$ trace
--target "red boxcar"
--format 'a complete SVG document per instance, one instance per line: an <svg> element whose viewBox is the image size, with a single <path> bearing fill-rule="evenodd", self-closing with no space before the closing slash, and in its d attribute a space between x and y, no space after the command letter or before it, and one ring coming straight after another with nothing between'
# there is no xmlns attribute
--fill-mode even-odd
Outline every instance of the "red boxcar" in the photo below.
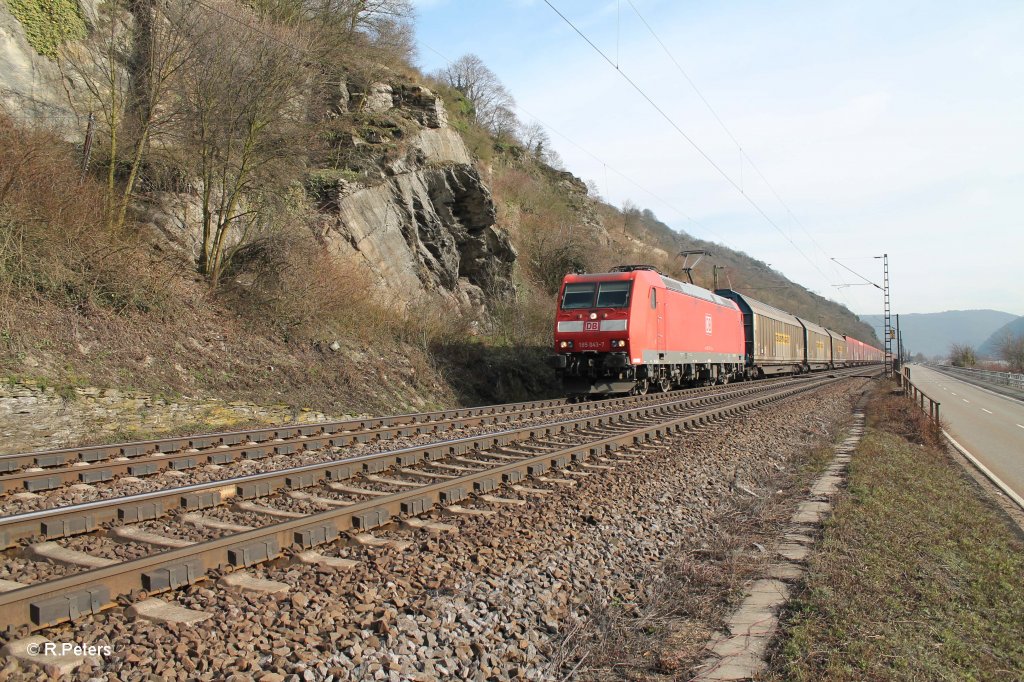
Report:
<svg viewBox="0 0 1024 682"><path fill-rule="evenodd" d="M862 365L879 363L883 361L884 357L884 352L852 337L848 336L846 338L849 351L849 363L855 365Z"/></svg>
<svg viewBox="0 0 1024 682"><path fill-rule="evenodd" d="M665 390L686 385L729 381L742 376L744 361L744 338L742 313L734 302L699 287L667 278L648 266L622 266L609 273L566 275L560 291L555 334L555 365L568 395L646 392L651 386Z"/></svg>

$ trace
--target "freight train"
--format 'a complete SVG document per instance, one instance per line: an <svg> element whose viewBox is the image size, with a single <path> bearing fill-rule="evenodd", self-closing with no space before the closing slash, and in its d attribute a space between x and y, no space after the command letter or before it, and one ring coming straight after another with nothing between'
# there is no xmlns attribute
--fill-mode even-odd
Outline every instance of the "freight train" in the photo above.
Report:
<svg viewBox="0 0 1024 682"><path fill-rule="evenodd" d="M578 397L625 393L642 394L652 389L667 391L675 388L754 379L777 374L792 374L883 362L883 352L861 341L823 327L729 289L711 291L666 277L651 266L628 264L604 273L566 275L560 288L556 318L554 366L569 397Z"/></svg>

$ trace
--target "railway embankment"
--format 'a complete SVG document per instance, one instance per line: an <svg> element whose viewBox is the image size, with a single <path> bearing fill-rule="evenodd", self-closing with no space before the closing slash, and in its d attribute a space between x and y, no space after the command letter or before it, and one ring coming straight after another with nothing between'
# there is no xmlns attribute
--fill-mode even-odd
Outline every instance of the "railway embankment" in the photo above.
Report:
<svg viewBox="0 0 1024 682"><path fill-rule="evenodd" d="M316 410L296 408L283 404L260 405L255 403L208 398L169 397L155 394L94 387L55 387L32 381L0 383L0 454L83 444L89 442L110 442L215 429L242 428L258 424L310 423L327 421L332 417Z"/></svg>
<svg viewBox="0 0 1024 682"><path fill-rule="evenodd" d="M1024 645L1020 636L1024 621L1024 542L1017 526L946 449L940 434L909 400L878 390L867 407L867 430L851 461L847 489L834 501L834 511L810 560L807 580L783 614L783 629L774 647L769 680L958 679L1003 680L1024 678Z"/></svg>

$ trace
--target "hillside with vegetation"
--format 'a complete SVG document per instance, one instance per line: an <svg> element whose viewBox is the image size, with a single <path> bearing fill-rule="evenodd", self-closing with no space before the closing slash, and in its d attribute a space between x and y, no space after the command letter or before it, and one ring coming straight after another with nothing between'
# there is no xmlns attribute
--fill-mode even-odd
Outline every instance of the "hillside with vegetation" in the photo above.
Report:
<svg viewBox="0 0 1024 682"><path fill-rule="evenodd" d="M912 354L920 353L928 357L945 358L954 344L978 349L996 330L1017 318L1013 314L994 310L959 310L934 313L917 313L901 314L899 320L904 346ZM866 315L862 318L877 329L881 329L884 322L883 315ZM896 320L893 316L891 324L896 325Z"/></svg>
<svg viewBox="0 0 1024 682"><path fill-rule="evenodd" d="M1002 359L1014 365L1012 358L1021 352L1017 348L1024 345L1024 317L1018 317L1004 325L995 331L984 341L978 347L978 353L981 357ZM1024 365L1017 359L1016 366L1024 370Z"/></svg>
<svg viewBox="0 0 1024 682"><path fill-rule="evenodd" d="M846 309L801 288L750 256L673 231L647 209L609 206L561 165L543 128L516 120L511 96L485 64L468 55L436 74L423 74L414 66L412 4L407 0L252 0L248 2L7 0L0 4L0 24L11 37L0 77L0 369L10 380L30 380L58 387L107 386L170 395L197 395L307 406L329 412L382 411L549 396L557 390L543 360L550 346L557 285L572 270L602 270L625 261L654 264L668 275L683 277L680 250L700 248L714 253L692 275L698 284L711 286L711 264L723 265L733 287L837 330L871 340L870 330Z"/></svg>

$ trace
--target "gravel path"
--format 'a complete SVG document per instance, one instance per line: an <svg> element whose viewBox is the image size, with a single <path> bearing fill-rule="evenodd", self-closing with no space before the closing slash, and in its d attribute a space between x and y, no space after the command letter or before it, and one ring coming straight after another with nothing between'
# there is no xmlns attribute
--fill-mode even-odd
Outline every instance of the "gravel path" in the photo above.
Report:
<svg viewBox="0 0 1024 682"><path fill-rule="evenodd" d="M169 679L309 680L558 679L572 671L595 680L608 676L602 658L616 640L616 619L637 622L650 609L652 580L666 565L702 554L719 563L733 561L723 554L743 497L772 498L781 483L791 483L815 445L825 442L850 414L853 397L866 381L851 379L809 395L795 396L755 412L645 450L643 457L617 464L614 472L577 478L577 486L544 485L552 491L524 507L504 506L492 517L446 516L441 520L458 528L458 534L395 531L378 535L414 542L408 549L337 546L324 552L360 561L357 567L339 572L300 564L259 566L249 573L290 584L291 592L276 596L231 592L208 582L163 598L216 615L189 628L127 620L121 609L47 633L53 640L112 644L115 652L97 668L79 668L74 679L147 679L151 673ZM727 604L730 583L725 581L719 605L696 611L691 630L673 635L703 642ZM32 674L9 669L11 679L34 679ZM224 509L203 512L219 518ZM247 515L230 513L236 523ZM500 497L517 497L503 489Z"/></svg>

